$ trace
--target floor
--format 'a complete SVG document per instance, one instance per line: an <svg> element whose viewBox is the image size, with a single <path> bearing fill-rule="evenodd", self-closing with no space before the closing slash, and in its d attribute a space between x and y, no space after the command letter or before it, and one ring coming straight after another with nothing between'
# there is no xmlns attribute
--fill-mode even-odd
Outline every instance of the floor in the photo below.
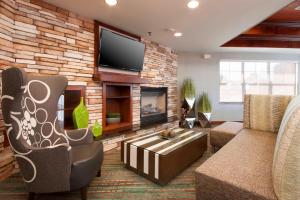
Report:
<svg viewBox="0 0 300 200"><path fill-rule="evenodd" d="M124 168L124 166L120 160L120 149L116 149L105 153L103 166L102 167L102 177L97 177L93 180L88 189L88 200L103 199L108 199L137 200L144 199L142 200L151 199L176 199L186 200L195 199L195 191L194 170L212 155L209 150L197 161L173 180L166 186L162 187L151 182ZM20 176L19 175L15 175L0 183L0 199L7 200L18 199L23 200L27 199L27 194L25 186ZM45 194L38 195L36 199L41 200L48 200L52 199L59 200L71 200L80 199L80 195L79 192L71 192L73 193Z"/></svg>

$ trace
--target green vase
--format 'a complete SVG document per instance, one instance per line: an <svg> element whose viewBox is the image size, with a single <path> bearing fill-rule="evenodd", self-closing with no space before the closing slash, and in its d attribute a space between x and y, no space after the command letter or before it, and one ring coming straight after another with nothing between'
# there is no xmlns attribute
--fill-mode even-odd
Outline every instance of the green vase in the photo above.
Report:
<svg viewBox="0 0 300 200"><path fill-rule="evenodd" d="M102 127L97 120L96 121L93 126L92 130L94 137L99 138L97 137L101 137L102 133Z"/></svg>
<svg viewBox="0 0 300 200"><path fill-rule="evenodd" d="M88 126L89 118L89 114L87 109L84 103L83 97L81 97L79 105L74 109L72 114L74 126L78 129L79 128L87 128Z"/></svg>

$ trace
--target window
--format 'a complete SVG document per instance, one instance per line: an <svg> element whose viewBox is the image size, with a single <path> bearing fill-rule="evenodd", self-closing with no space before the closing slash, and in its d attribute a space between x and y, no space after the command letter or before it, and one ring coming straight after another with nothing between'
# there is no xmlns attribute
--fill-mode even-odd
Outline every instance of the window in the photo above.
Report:
<svg viewBox="0 0 300 200"><path fill-rule="evenodd" d="M297 84L298 66L297 62L285 62L259 61L220 61L220 102L242 102L244 94L263 94L286 95L297 95Z"/></svg>

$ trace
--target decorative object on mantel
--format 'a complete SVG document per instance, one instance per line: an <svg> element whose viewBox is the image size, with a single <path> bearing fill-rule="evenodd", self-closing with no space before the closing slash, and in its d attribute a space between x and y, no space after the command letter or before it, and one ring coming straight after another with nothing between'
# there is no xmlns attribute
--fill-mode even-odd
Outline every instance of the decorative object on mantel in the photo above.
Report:
<svg viewBox="0 0 300 200"><path fill-rule="evenodd" d="M100 138L102 135L102 127L99 123L98 120L96 120L93 126L92 131L95 138Z"/></svg>
<svg viewBox="0 0 300 200"><path fill-rule="evenodd" d="M195 116L194 107L196 96L196 90L193 82L191 78L187 78L183 81L183 85L181 91L181 97L183 98L181 118L181 123L180 121L181 126L185 126L188 128L192 128L194 124L192 121L195 121ZM189 123L186 123L186 118L189 118Z"/></svg>
<svg viewBox="0 0 300 200"><path fill-rule="evenodd" d="M212 108L211 103L210 101L207 93L203 92L201 96L199 97L198 106L198 119L200 124L202 128L208 128L212 125L210 123Z"/></svg>
<svg viewBox="0 0 300 200"><path fill-rule="evenodd" d="M121 114L119 113L108 113L106 117L106 120L107 124L111 124L120 123L121 119Z"/></svg>
<svg viewBox="0 0 300 200"><path fill-rule="evenodd" d="M84 101L83 97L81 97L79 105L74 109L72 114L73 120L74 125L76 129L83 128L87 128L88 126L89 118L89 114L87 109L85 105L84 106Z"/></svg>

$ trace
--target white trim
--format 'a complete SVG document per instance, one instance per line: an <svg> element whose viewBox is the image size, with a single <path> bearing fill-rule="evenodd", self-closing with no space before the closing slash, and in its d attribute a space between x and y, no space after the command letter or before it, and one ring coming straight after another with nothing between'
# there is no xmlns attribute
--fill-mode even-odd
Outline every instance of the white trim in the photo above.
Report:
<svg viewBox="0 0 300 200"><path fill-rule="evenodd" d="M130 145L130 166L134 168L137 168L137 147L132 145Z"/></svg>
<svg viewBox="0 0 300 200"><path fill-rule="evenodd" d="M1 100L5 99L14 100L14 97L12 96L7 95L3 95L1 98Z"/></svg>
<svg viewBox="0 0 300 200"><path fill-rule="evenodd" d="M145 174L149 174L149 151L145 149L144 152L144 164L143 168L145 168L143 170Z"/></svg>
<svg viewBox="0 0 300 200"><path fill-rule="evenodd" d="M34 173L32 178L30 180L26 180L23 176L24 181L28 183L29 183L33 182L36 177L36 167L34 163L28 158L22 155L20 155L16 154L15 157L23 158L23 159L27 161L32 165Z"/></svg>
<svg viewBox="0 0 300 200"><path fill-rule="evenodd" d="M25 94L26 93L28 89L28 85L23 85L22 87L21 85L21 90L25 90L22 92Z"/></svg>
<svg viewBox="0 0 300 200"><path fill-rule="evenodd" d="M23 153L22 153L16 150L12 144L10 140L10 132L11 132L13 128L11 126L7 131L7 137L10 144L10 146L16 154L22 155L26 155L31 153L33 151L31 150L27 151L29 152Z"/></svg>
<svg viewBox="0 0 300 200"><path fill-rule="evenodd" d="M132 143L129 145L139 146L149 143L161 138L161 136L154 136L143 140Z"/></svg>
<svg viewBox="0 0 300 200"><path fill-rule="evenodd" d="M52 146L52 144L51 140L47 139L43 139L40 143L40 147L42 148L46 148L50 146ZM50 144L46 146L42 146L44 142L45 144L46 141L50 142L48 143Z"/></svg>
<svg viewBox="0 0 300 200"><path fill-rule="evenodd" d="M22 112L18 112L10 111L10 114L16 115L20 115L21 113Z"/></svg>
<svg viewBox="0 0 300 200"><path fill-rule="evenodd" d="M10 115L10 116L18 125L19 130L18 131L16 138L17 139L19 139L21 135L21 131L22 127L21 129L21 124L18 118L17 119L14 115Z"/></svg>
<svg viewBox="0 0 300 200"><path fill-rule="evenodd" d="M155 178L158 179L159 179L159 154L156 153L155 156L155 167L154 165L155 169Z"/></svg>
<svg viewBox="0 0 300 200"><path fill-rule="evenodd" d="M165 141L154 145L146 148L144 149L150 150L150 151L154 149L169 143L174 140L170 139ZM188 131L184 133L175 138L176 140L176 138L180 138L185 136L189 134L195 132L193 131Z"/></svg>
<svg viewBox="0 0 300 200"><path fill-rule="evenodd" d="M42 136L46 139L50 138L53 134L54 128L53 129L53 124L49 122L44 123L41 127L40 132ZM47 124L50 124L51 128L51 130L49 134L48 135L44 135L43 131L43 127Z"/></svg>
<svg viewBox="0 0 300 200"><path fill-rule="evenodd" d="M200 133L197 133L187 138L186 138L183 140L170 146L168 146L168 147L157 152L157 154L162 154L167 151L182 144L183 143L192 139L196 137L200 137L198 136L203 135L205 134L202 132L198 132Z"/></svg>
<svg viewBox="0 0 300 200"><path fill-rule="evenodd" d="M86 137L88 133L88 130L90 129L86 128L86 132L85 133L81 138L77 139L70 138L69 135L68 135L66 130L65 129L65 134L68 139L72 141L80 141ZM76 129L79 130L84 130L82 129Z"/></svg>
<svg viewBox="0 0 300 200"><path fill-rule="evenodd" d="M144 136L140 137L127 141L126 142L128 143L136 141L150 136L156 135L162 132L163 131L158 131L160 132L151 133L153 134L148 134Z"/></svg>
<svg viewBox="0 0 300 200"><path fill-rule="evenodd" d="M28 94L34 102L40 104L44 103L49 99L51 92L50 88L49 87L45 82L38 80L32 80L28 82ZM30 84L34 83L35 82L39 83L43 85L44 85L47 91L46 97L44 99L40 100L36 100L32 95L30 91Z"/></svg>
<svg viewBox="0 0 300 200"><path fill-rule="evenodd" d="M128 143L124 142L124 162L126 165L127 161L127 144Z"/></svg>
<svg viewBox="0 0 300 200"><path fill-rule="evenodd" d="M62 146L69 147L71 146L66 143L62 143L62 144L53 145L51 146L43 147L43 149L52 149ZM60 139L60 138L59 137L59 139Z"/></svg>
<svg viewBox="0 0 300 200"><path fill-rule="evenodd" d="M53 129L55 133L59 136L62 136L66 141L68 145L69 143L69 141L66 135L57 131L56 129L57 115L54 121L53 128Z"/></svg>
<svg viewBox="0 0 300 200"><path fill-rule="evenodd" d="M30 114L34 114L36 111L36 105L33 99L32 99L28 97L27 96L24 100L24 105L27 110ZM29 109L27 104L27 100L30 100L33 105L34 105L34 109L32 111Z"/></svg>

